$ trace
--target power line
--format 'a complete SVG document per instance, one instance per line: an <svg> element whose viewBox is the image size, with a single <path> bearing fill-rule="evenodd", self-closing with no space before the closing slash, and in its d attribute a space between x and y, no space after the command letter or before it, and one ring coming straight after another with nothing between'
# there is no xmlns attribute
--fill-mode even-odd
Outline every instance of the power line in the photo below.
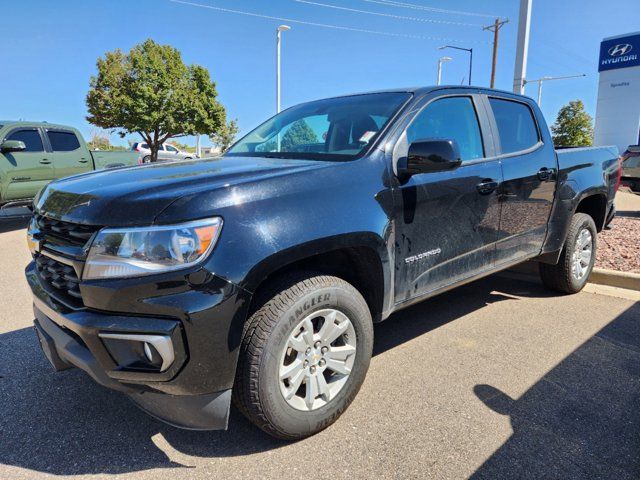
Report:
<svg viewBox="0 0 640 480"><path fill-rule="evenodd" d="M280 21L318 27L378 35L413 39L452 42L459 43L464 42L463 40L447 38L427 36L398 33L364 29L320 23L306 21L288 18L255 13L201 4L184 0L169 0L170 2L180 4L209 9L222 12ZM484 42L478 42L470 41L473 43L486 43Z"/></svg>
<svg viewBox="0 0 640 480"><path fill-rule="evenodd" d="M327 4L306 0L294 0L295 2L300 3L327 8L335 9L339 10L365 14L404 20L450 25L473 27L483 27L483 24L476 24L443 20L430 19L405 16L370 11L334 5Z"/></svg>
<svg viewBox="0 0 640 480"><path fill-rule="evenodd" d="M472 16L491 18L497 17L495 15L472 12L453 10L439 8L420 5L392 0L361 0L369 3L373 3L382 5L427 11L437 13L444 13L448 14Z"/></svg>

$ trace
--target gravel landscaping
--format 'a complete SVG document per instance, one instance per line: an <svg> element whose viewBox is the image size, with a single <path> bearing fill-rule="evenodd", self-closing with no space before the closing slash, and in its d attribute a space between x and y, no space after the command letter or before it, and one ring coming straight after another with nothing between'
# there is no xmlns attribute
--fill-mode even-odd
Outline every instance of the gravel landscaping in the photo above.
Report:
<svg viewBox="0 0 640 480"><path fill-rule="evenodd" d="M612 229L602 231L598 236L598 247L596 263L596 267L626 272L640 273L640 218L626 217L616 217L611 225Z"/></svg>

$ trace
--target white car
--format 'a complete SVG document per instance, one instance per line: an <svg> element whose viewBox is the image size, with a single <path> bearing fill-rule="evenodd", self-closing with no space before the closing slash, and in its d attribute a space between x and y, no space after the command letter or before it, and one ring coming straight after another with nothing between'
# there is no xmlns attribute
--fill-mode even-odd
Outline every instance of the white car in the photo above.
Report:
<svg viewBox="0 0 640 480"><path fill-rule="evenodd" d="M190 152L182 151L170 144L162 144L158 152L158 161L181 160L189 160L197 157L195 154ZM132 150L140 153L140 158L139 163L151 163L151 151L147 143L141 142L137 142L132 145Z"/></svg>

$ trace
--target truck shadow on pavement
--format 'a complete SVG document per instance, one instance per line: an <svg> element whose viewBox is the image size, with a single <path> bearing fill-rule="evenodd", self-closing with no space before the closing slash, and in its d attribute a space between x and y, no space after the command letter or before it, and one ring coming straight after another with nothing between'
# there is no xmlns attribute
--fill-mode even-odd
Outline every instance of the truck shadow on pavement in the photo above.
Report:
<svg viewBox="0 0 640 480"><path fill-rule="evenodd" d="M190 468L179 463L180 456L213 457L239 456L286 447L287 443L275 440L253 426L236 411L232 411L229 432L193 432L170 427L144 414L122 395L105 389L92 382L84 373L76 370L54 373L40 352L32 329L25 328L0 335L0 464L58 475L91 474L120 474L156 468ZM625 460L619 456L638 452L637 434L640 416L639 379L640 335L637 309L612 323L610 332L602 332L565 360L519 400L514 401L489 386L476 386L476 393L490 408L511 416L515 434L477 473L478 478L520 476L527 468L539 475L554 464L569 462L563 468L575 468L594 452L592 445L602 446L603 468L615 460L621 465ZM494 276L432 299L398 313L376 327L375 356L497 301L517 301L517 296L544 297L552 295L540 286ZM548 430L561 430L571 443L558 445L563 440ZM624 324L633 330L635 344L629 346ZM613 440L614 431L626 444L616 446ZM635 363L629 360L628 349L634 349ZM567 397L567 388L575 393Z"/></svg>
<svg viewBox="0 0 640 480"><path fill-rule="evenodd" d="M6 218L2 218L0 215L0 233L4 233L12 231L26 228L28 225L31 217L26 216L22 217Z"/></svg>
<svg viewBox="0 0 640 480"><path fill-rule="evenodd" d="M473 392L487 407L500 414L509 416L514 434L472 475L473 479L518 478L543 478L584 479L591 478L640 479L640 302L635 304L590 338L544 376L518 399L514 399L490 385L476 385Z"/></svg>

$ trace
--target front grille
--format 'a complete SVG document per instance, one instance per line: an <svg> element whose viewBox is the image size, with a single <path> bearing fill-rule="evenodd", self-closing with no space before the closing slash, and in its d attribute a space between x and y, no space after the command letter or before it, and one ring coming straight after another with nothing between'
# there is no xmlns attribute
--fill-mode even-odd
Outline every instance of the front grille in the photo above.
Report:
<svg viewBox="0 0 640 480"><path fill-rule="evenodd" d="M35 258L36 268L40 277L49 288L49 293L55 298L68 306L75 308L79 308L83 306L82 298L79 287L79 280L73 267L62 263L55 260L42 254L38 254Z"/></svg>
<svg viewBox="0 0 640 480"><path fill-rule="evenodd" d="M66 222L36 214L35 221L38 231L34 233L39 241L40 251L34 257L38 274L44 287L53 298L70 308L80 308L84 306L79 286L80 281L75 268L71 265L76 265L80 271L86 254L85 247L99 227Z"/></svg>
<svg viewBox="0 0 640 480"><path fill-rule="evenodd" d="M99 227L84 225L57 220L40 215L36 215L36 221L42 236L52 236L65 241L72 245L83 247Z"/></svg>

